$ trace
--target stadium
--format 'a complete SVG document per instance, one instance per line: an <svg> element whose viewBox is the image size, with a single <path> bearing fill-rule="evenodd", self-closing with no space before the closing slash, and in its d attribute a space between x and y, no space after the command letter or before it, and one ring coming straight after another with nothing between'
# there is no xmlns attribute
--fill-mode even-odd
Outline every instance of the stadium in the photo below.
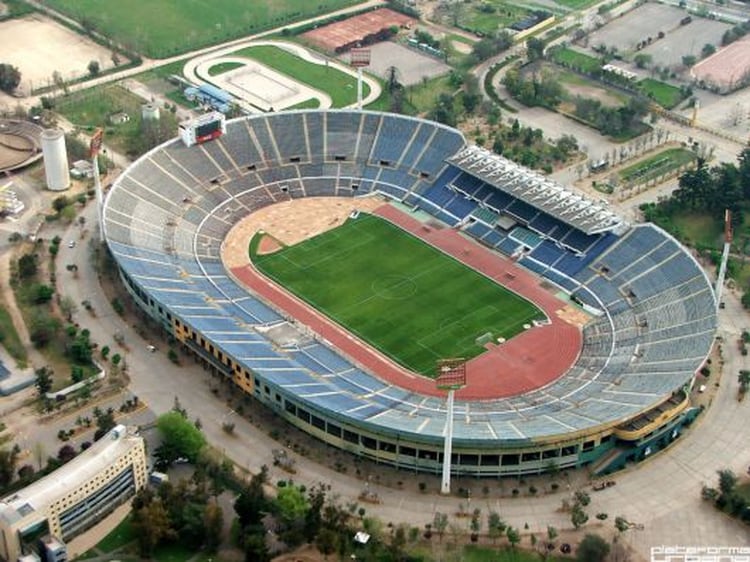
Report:
<svg viewBox="0 0 750 562"><path fill-rule="evenodd" d="M440 359L465 356L466 386L457 391L453 419L452 473L482 476L520 475L587 465L600 474L642 459L673 442L698 414L689 397L696 373L710 354L716 327L716 302L709 280L695 259L674 239L652 224L630 225L608 209L480 147L468 144L458 130L425 120L373 111L297 111L245 117L229 121L205 144L172 140L145 154L120 176L107 195L103 213L104 234L126 287L139 306L214 373L230 378L236 387L308 434L360 457L417 471L441 473L447 401L428 365ZM264 240L278 241L281 231L302 230L326 209L338 206L346 213L342 220L295 244L280 243L265 253ZM443 287L462 286L443 301L466 306L436 328L425 328L421 316L444 314L444 302L431 306L424 279ZM323 292L320 279L333 267L338 278L358 270L349 286L365 286L346 307L336 308L349 294L336 285ZM279 208L272 231L253 230L246 221ZM414 339L429 351L412 361L398 355ZM376 266L346 264L365 253L380 256ZM393 345L376 339L406 324ZM409 312L415 295L427 297L422 312ZM510 301L517 302L520 317L503 319ZM295 215L297 205L319 205L307 215ZM299 268L279 268L277 254ZM372 298L381 299L374 309L362 309ZM425 260L436 265L425 271L417 269ZM377 228L390 228L387 235L372 234Z"/></svg>

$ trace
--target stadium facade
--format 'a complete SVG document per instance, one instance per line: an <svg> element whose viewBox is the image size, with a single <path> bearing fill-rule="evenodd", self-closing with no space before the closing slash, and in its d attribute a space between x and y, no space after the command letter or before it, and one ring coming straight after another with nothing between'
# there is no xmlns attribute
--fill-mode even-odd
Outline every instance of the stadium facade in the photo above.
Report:
<svg viewBox="0 0 750 562"><path fill-rule="evenodd" d="M245 117L228 122L225 135L211 142L186 148L178 139L164 144L141 157L116 181L104 204L105 237L127 288L139 306L211 370L232 380L238 388L315 438L362 457L418 471L440 473L445 415L445 398L415 393L364 369L242 286L220 260L222 242L234 224L259 208L295 198L323 196L358 197L375 194L426 213L534 273L540 281L553 286L592 316L582 329L582 346L575 363L554 382L517 396L479 400L457 400L454 414L453 473L489 476L524 474L592 464L595 471L610 471L643 458L676 439L699 412L688 400L696 373L711 351L716 325L716 302L708 278L693 257L672 237L651 224L629 225L602 205L580 197L536 173L468 143L457 130L424 120L382 113L343 111L292 112ZM280 329L298 335L292 341L273 338Z"/></svg>

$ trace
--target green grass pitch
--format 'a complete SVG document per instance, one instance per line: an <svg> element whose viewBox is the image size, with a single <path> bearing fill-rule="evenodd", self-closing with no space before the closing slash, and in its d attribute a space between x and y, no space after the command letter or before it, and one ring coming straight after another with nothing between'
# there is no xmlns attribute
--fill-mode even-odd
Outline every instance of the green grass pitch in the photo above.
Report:
<svg viewBox="0 0 750 562"><path fill-rule="evenodd" d="M293 246L284 248L272 254L250 256L260 271L344 327L410 370L433 377L437 359L453 357L473 358L485 350L474 342L477 338L489 332L495 338L509 338L523 330L523 325L545 316L536 306L454 259L386 221L375 216L362 214L336 228ZM255 238L251 244L251 255L258 242Z"/></svg>
<svg viewBox="0 0 750 562"><path fill-rule="evenodd" d="M134 0L104 3L99 0L48 0L44 3L129 48L153 58L163 58L206 46L257 33L270 28L285 26L293 22L320 15L354 4L354 0L275 0L271 2L267 0Z"/></svg>

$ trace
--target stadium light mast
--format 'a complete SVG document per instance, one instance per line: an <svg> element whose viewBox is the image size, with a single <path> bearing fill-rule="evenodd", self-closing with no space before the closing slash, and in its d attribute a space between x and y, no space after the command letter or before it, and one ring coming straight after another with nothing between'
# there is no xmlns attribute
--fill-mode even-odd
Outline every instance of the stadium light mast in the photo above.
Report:
<svg viewBox="0 0 750 562"><path fill-rule="evenodd" d="M450 494L451 488L452 453L453 425L455 391L466 386L466 363L464 358L453 358L438 361L436 384L438 389L447 390L446 415L446 422L444 432L444 442L441 487L441 494L445 495Z"/></svg>
<svg viewBox="0 0 750 562"><path fill-rule="evenodd" d="M720 266L715 288L715 292L717 311L721 304L721 300L726 273L726 269L731 245L733 239L733 235L731 223L731 211L726 208L725 212L724 237L725 239Z"/></svg>
<svg viewBox="0 0 750 562"><path fill-rule="evenodd" d="M371 58L371 49L357 47L350 50L350 65L357 68L357 109L362 111L363 93L363 68L369 66Z"/></svg>
<svg viewBox="0 0 750 562"><path fill-rule="evenodd" d="M103 197L98 162L98 156L102 146L104 132L102 128L97 128L91 138L89 148L92 161L94 181L94 187L96 198L99 238L99 242L104 242L103 219Z"/></svg>

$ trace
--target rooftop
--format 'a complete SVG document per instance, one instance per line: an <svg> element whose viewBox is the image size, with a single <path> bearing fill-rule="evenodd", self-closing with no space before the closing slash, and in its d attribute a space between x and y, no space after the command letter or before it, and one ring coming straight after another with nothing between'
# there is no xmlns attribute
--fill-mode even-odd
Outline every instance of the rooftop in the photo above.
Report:
<svg viewBox="0 0 750 562"><path fill-rule="evenodd" d="M14 523L29 514L51 504L88 482L111 465L131 448L139 443L142 439L122 425L118 425L88 449L82 452L72 460L48 475L0 501L0 516L9 523Z"/></svg>
<svg viewBox="0 0 750 562"><path fill-rule="evenodd" d="M481 179L491 185L588 234L594 234L612 230L618 231L626 227L623 219L603 206L571 191L541 175L476 145L466 147L447 160L455 166Z"/></svg>

